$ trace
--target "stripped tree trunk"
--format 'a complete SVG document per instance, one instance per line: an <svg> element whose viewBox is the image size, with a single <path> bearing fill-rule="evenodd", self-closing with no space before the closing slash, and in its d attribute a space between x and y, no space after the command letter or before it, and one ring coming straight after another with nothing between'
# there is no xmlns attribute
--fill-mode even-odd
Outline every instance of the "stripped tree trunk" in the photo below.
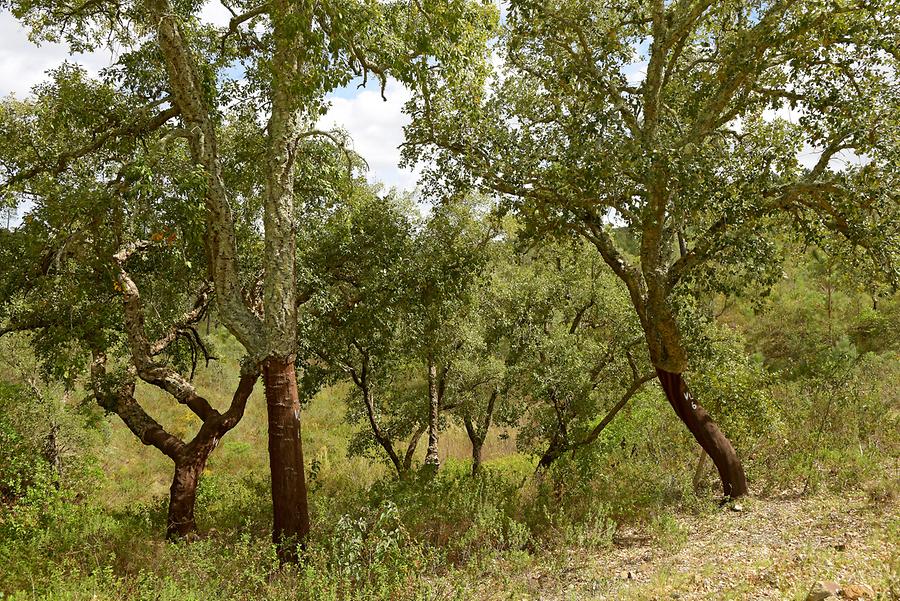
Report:
<svg viewBox="0 0 900 601"><path fill-rule="evenodd" d="M208 227L206 241L219 314L228 330L243 344L251 358L263 365L270 432L269 445L274 519L273 536L282 561L297 559L296 545L310 531L299 431L299 407L293 363L297 330L295 263L294 165L297 157L297 143L302 129L300 96L295 91L305 73L301 66L304 47L298 43L298 35L311 27L311 3L274 0L263 5L272 24L274 51L271 62L271 113L266 127L265 186L262 218L265 240L262 316L263 320L243 298L233 217L217 144L217 123L210 112L203 77L169 0L144 0L165 64L173 100L184 122L193 161L203 167L207 182L205 200Z"/></svg>
<svg viewBox="0 0 900 601"><path fill-rule="evenodd" d="M240 421L258 376L255 370L242 370L240 381L227 411L223 414L211 408L200 429L193 439L188 443L169 433L146 413L134 397L135 383L132 376L118 383L107 376L105 353L95 350L91 368L91 385L95 398L104 409L116 413L143 444L155 447L175 462L175 471L170 489L170 499L166 535L169 540L181 538L190 534L196 530L194 511L198 483L209 456L216 447L220 439Z"/></svg>
<svg viewBox="0 0 900 601"><path fill-rule="evenodd" d="M285 359L270 357L263 363L263 374L268 420L268 445L272 483L273 519L273 542L277 545L279 557L282 561L293 561L297 559L297 546L302 543L310 529L302 447L300 439L300 410L293 356Z"/></svg>
<svg viewBox="0 0 900 601"><path fill-rule="evenodd" d="M194 458L176 461L174 477L170 489L170 498L167 522L166 535L168 539L173 540L186 537L197 530L194 512L197 488L200 476L205 467L206 457L200 459Z"/></svg>
<svg viewBox="0 0 900 601"><path fill-rule="evenodd" d="M748 489L745 474L741 463L731 443L718 427L705 410L691 395L682 374L670 372L657 368L658 377L668 400L678 416L713 462L717 469L721 480L725 497L735 498L748 494Z"/></svg>

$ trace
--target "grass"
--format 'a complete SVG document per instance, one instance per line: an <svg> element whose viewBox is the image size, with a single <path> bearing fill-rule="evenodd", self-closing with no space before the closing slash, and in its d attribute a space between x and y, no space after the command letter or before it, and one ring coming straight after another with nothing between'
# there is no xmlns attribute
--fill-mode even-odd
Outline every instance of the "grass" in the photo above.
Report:
<svg viewBox="0 0 900 601"><path fill-rule="evenodd" d="M485 474L477 479L470 478L470 447L463 429L452 425L441 438L442 467L436 480L397 481L385 463L346 455L353 428L344 420L346 388L325 389L303 409L303 440L308 469L316 468L310 483L314 531L303 566L279 570L269 540L270 516L265 406L260 385L249 401L244 420L224 438L210 459L199 489L197 509L201 540L172 546L162 540L172 464L154 448L142 446L114 415L104 422L102 439L84 452L98 462L80 481L57 490L50 479L37 479L25 498L0 508L0 598L69 600L208 599L448 599L499 600L802 599L812 582L822 579L869 584L886 600L898 590L900 527L897 445L881 432L863 434L878 445L829 447L816 454L816 493L804 498L783 494L797 489L799 471L791 483L764 479L774 457L764 454L747 461L755 489L768 494L742 502L743 512L717 506L714 485L697 496L689 487L696 456L693 443L652 393L634 400L595 447L565 458L540 481L533 479L535 458L516 450L515 432L503 437L494 431L485 446ZM139 384L137 395L150 414L172 431L189 438L200 424L191 413L153 388ZM238 370L223 339L224 359L199 371L194 384L218 408L227 406Z"/></svg>

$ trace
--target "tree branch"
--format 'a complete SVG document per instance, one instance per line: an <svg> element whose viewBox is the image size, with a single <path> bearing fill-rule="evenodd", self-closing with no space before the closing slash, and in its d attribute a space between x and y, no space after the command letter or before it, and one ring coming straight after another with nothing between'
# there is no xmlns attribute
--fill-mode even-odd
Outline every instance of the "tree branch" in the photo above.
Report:
<svg viewBox="0 0 900 601"><path fill-rule="evenodd" d="M134 380L131 376L114 388L106 373L106 356L103 352L94 351L91 366L91 387L98 404L106 410L117 414L144 445L153 446L174 460L185 449L185 443L169 433L158 423L149 416L134 398Z"/></svg>
<svg viewBox="0 0 900 601"><path fill-rule="evenodd" d="M190 382L174 370L164 364L156 363L152 360L151 346L146 336L144 312L138 287L125 269L125 261L133 253L150 247L152 243L143 240L126 245L113 256L117 267L117 283L122 292L125 317L125 327L129 340L133 363L141 379L166 391L189 408L204 422L219 415L206 399L200 396Z"/></svg>
<svg viewBox="0 0 900 601"><path fill-rule="evenodd" d="M71 162L86 156L101 149L111 140L126 136L142 135L157 130L170 120L179 115L179 109L174 106L158 113L148 120L129 123L103 133L90 143L75 149L64 152L53 159L16 174L0 186L0 192L14 185L31 179L41 174L47 173L57 175L63 172Z"/></svg>

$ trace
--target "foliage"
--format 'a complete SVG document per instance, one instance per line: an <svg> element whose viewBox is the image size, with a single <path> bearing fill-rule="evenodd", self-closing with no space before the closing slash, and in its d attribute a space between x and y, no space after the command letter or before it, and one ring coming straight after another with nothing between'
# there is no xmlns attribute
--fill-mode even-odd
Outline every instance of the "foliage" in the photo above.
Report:
<svg viewBox="0 0 900 601"><path fill-rule="evenodd" d="M897 498L898 429L898 169L897 5L892 2L607 2L512 0L500 24L494 4L467 0L230 3L234 16L226 28L202 24L196 1L92 2L2 0L39 40L64 41L72 51L116 47L117 63L95 76L73 63L59 67L26 98L0 101L0 209L26 209L23 220L0 231L0 596L61 598L386 599L461 597L436 583L518 565L559 564L572 553L596 554L636 533L670 556L689 541L680 517L717 511L695 440L680 426L696 399L654 383L681 374L741 453L755 493L779 497L865 490L871 507L889 507ZM397 78L413 91L405 156L427 162L424 197L371 186L345 132L316 129L332 91L367 78ZM297 498L278 497L291 512L306 499L299 443L269 481L263 432L296 443L302 406L314 529L304 541L304 562L281 566L289 551L271 544L273 484L297 483ZM183 466L184 437L208 443L196 457L198 534L175 545L161 542L167 499L161 458L135 443L134 435ZM203 439L222 418L236 374L249 378L273 357L286 367L285 398L233 401L227 429ZM444 469L415 474L425 431L435 454L440 430ZM87 389L124 424L73 398ZM289 406L281 423L263 412Z"/></svg>

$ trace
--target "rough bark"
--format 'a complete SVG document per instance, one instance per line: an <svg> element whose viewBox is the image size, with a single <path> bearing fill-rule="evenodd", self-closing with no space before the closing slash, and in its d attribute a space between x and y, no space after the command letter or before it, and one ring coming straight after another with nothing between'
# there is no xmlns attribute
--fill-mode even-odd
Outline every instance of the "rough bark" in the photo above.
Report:
<svg viewBox="0 0 900 601"><path fill-rule="evenodd" d="M170 490L170 496L166 535L169 540L175 540L186 537L197 530L194 513L196 493L200 475L205 468L206 456L201 459L185 460L176 462L174 475Z"/></svg>
<svg viewBox="0 0 900 601"><path fill-rule="evenodd" d="M440 402L437 369L434 359L429 356L428 365L428 397L429 403L428 426L428 444L424 464L428 468L438 471L440 462L438 452L438 425L440 406Z"/></svg>
<svg viewBox="0 0 900 601"><path fill-rule="evenodd" d="M678 416L713 462L720 476L725 497L736 498L747 494L748 490L744 470L731 443L718 427L705 410L691 395L682 374L669 372L657 367L658 377L668 400Z"/></svg>
<svg viewBox="0 0 900 601"><path fill-rule="evenodd" d="M273 485L274 517L273 538L280 546L283 560L297 557L286 541L303 538L309 529L306 494L299 437L299 423L296 382L292 359L296 346L295 223L293 189L297 144L300 131L300 97L296 91L306 48L298 42L299 32L310 30L311 11L310 3L273 0L257 13L268 12L272 25L274 50L271 62L271 112L267 127L263 223L265 238L262 321L246 303L242 291L233 218L217 145L217 124L211 113L199 64L178 22L178 17L168 0L145 0L168 76L173 99L185 125L193 161L204 168L207 181L205 201L207 222L206 243L219 313L225 325L243 345L253 360L264 365L269 424L269 446Z"/></svg>
<svg viewBox="0 0 900 601"><path fill-rule="evenodd" d="M273 519L273 542L277 545L280 561L297 561L297 545L302 545L309 532L310 525L302 448L300 438L300 409L293 358L270 357L263 364L263 376L268 418L268 445L272 483Z"/></svg>
<svg viewBox="0 0 900 601"><path fill-rule="evenodd" d="M296 251L294 196L295 161L298 155L298 137L301 129L299 96L296 89L301 57L305 51L302 44L298 47L295 33L298 28L312 27L307 2L274 0L270 4L270 18L272 22L274 50L271 65L271 112L267 126L266 178L263 215L265 252L263 292L265 309L264 318L267 341L267 356L287 356L293 354L296 344L297 319L295 271Z"/></svg>
<svg viewBox="0 0 900 601"><path fill-rule="evenodd" d="M133 365L141 379L166 391L181 403L185 405L204 422L218 415L207 400L198 394L190 381L175 370L165 364L154 360L153 355L162 353L175 338L171 331L177 331L177 325L185 326L200 318L203 312L197 311L197 305L203 305L202 301L198 299L194 309L190 311L162 338L151 344L146 335L144 311L139 288L126 270L125 264L129 257L136 252L146 250L152 246L152 242L138 241L125 246L113 256L117 267L117 282L122 293L126 332L128 336ZM199 298L205 298L207 293L204 288Z"/></svg>
<svg viewBox="0 0 900 601"><path fill-rule="evenodd" d="M265 348L265 337L262 322L246 305L243 299L233 218L218 153L216 125L210 114L203 81L195 57L183 35L177 19L177 13L167 0L144 0L152 21L148 25L156 30L157 42L164 60L174 104L179 111L189 136L188 140L193 161L204 168L207 181L205 198L207 229L205 241L210 262L210 274L215 285L217 306L223 322L254 358L259 360L261 350Z"/></svg>

